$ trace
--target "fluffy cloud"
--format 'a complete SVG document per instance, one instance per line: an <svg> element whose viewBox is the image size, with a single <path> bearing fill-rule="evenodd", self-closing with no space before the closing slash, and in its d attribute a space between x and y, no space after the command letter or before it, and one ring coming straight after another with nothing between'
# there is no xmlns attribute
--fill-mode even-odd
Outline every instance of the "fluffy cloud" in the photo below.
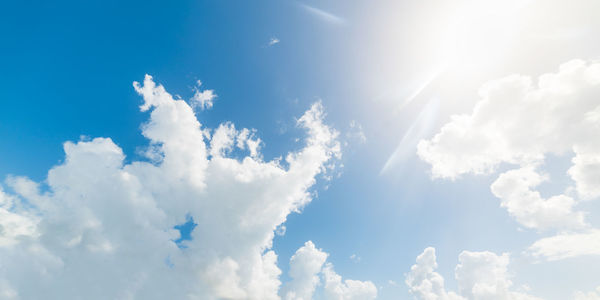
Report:
<svg viewBox="0 0 600 300"><path fill-rule="evenodd" d="M411 267L411 271L407 275L406 283L409 287L411 293L421 300L450 300L483 299L488 300L492 299L501 300L534 300L539 298L511 290L512 283L509 279L507 268L509 261L508 254L497 255L490 252L477 252L463 251L459 256L459 263L455 270L455 275L459 289L459 294L445 291L443 277L435 271L437 265L434 247L425 248L423 253L417 257L416 264Z"/></svg>
<svg viewBox="0 0 600 300"><path fill-rule="evenodd" d="M576 203L573 198L563 195L554 196L548 199L544 199L539 192L532 189L548 178L537 173L534 168L528 167L519 169L511 170L501 174L495 182L491 185L491 190L494 195L501 199L501 206L506 208L509 213L520 223L529 228L545 229L550 228L582 228L587 226L584 220L584 214L581 212L574 212L573 207Z"/></svg>
<svg viewBox="0 0 600 300"><path fill-rule="evenodd" d="M522 293L509 290L513 283L509 279L507 268L509 261L509 256L506 252L500 256L488 251L478 252L463 251L459 256L459 263L456 268L455 274L459 287L460 294L464 296L468 299L496 299L533 300L538 298Z"/></svg>
<svg viewBox="0 0 600 300"><path fill-rule="evenodd" d="M327 263L324 268L323 271L325 286L324 286L326 298L332 300L371 300L377 298L377 288L371 281L362 281L347 279L342 281L342 277L335 272L331 263Z"/></svg>
<svg viewBox="0 0 600 300"><path fill-rule="evenodd" d="M314 244L309 240L305 245L297 250L290 260L290 267L289 276L293 279L284 287L284 299L289 300L311 300L316 287L320 281L319 275L328 255L324 252L316 248Z"/></svg>
<svg viewBox="0 0 600 300"><path fill-rule="evenodd" d="M201 90L202 81L198 80L196 85L194 88L194 94L190 100L193 107L197 107L201 109L201 110L208 109L212 108L213 104L213 101L217 96L213 90Z"/></svg>
<svg viewBox="0 0 600 300"><path fill-rule="evenodd" d="M592 229L581 232L574 233L572 232L562 233L555 236L540 239L530 246L528 250L534 257L545 258L549 260L557 260L584 255L600 255L600 230L596 229Z"/></svg>
<svg viewBox="0 0 600 300"><path fill-rule="evenodd" d="M316 288L321 282L321 277L323 277L324 283L324 293L325 299L332 300L371 300L376 298L377 294L377 290L375 286L372 282L347 279L343 281L341 276L335 272L331 263L326 263L328 254L319 249L309 240L305 245L298 249L292 257L290 261L290 269L289 274L292 280L286 284L282 290L283 299L288 300L303 300L312 299Z"/></svg>
<svg viewBox="0 0 600 300"><path fill-rule="evenodd" d="M433 177L453 178L466 173L488 173L494 171L500 163L527 165L542 161L545 154L564 154L574 150L576 156L584 154L597 153L600 148L600 141L594 139L600 129L600 105L597 100L600 90L600 63L589 64L580 60L574 60L560 66L559 72L542 75L535 86L529 76L513 75L485 84L479 92L482 99L476 106L471 115L455 115L432 140L419 142L418 153L422 159L431 164ZM574 161L581 171L590 163L590 159L579 159ZM588 190L578 190L591 196L599 196Z"/></svg>
<svg viewBox="0 0 600 300"><path fill-rule="evenodd" d="M478 174L493 173L501 164L518 166L500 175L491 188L493 193L502 200L501 205L523 226L540 230L554 229L560 232L567 230L589 230L589 224L584 220L585 213L574 209L578 202L600 197L600 138L600 101L600 63L590 63L580 60L572 60L560 66L558 72L541 75L535 85L530 77L514 75L485 84L480 90L481 100L470 115L456 115L430 140L422 140L417 147L420 158L430 164L433 177L454 179L466 173ZM538 170L549 154L558 155L573 154L572 165L567 173L574 182L575 195L560 194L547 198L542 197L534 188L549 178ZM585 250L540 249L542 247L559 246L552 241L563 239L567 236L576 239L576 233L543 240L532 246L537 254L550 254L554 258L567 256L551 254L555 252L576 254L590 252ZM598 244L598 235L588 236L596 240L586 244ZM575 244L585 246L586 242Z"/></svg>
<svg viewBox="0 0 600 300"><path fill-rule="evenodd" d="M297 122L308 133L304 148L285 156L286 167L281 166L278 160L263 161L259 152L261 142L247 129L236 130L234 124L226 123L215 130L211 140L196 118L192 107L180 99L175 99L160 85L155 84L150 76L146 76L143 83L134 83L135 90L145 99L140 110L150 112L150 120L142 127L142 133L150 142L146 160L129 162L120 147L108 137L64 143L65 161L51 169L45 182L37 183L23 177L9 177L5 184L14 192L0 192L0 299L278 299L280 270L277 266L277 256L271 249L275 229L285 221L288 215L311 201L310 189L317 175L323 172L340 153L337 132L323 123L324 112L320 103L314 104ZM197 225L182 248L174 242L181 236L174 226L185 222L189 215ZM250 154L237 159L227 156L234 146ZM301 260L299 253L293 263Z"/></svg>
<svg viewBox="0 0 600 300"><path fill-rule="evenodd" d="M444 285L444 278L439 273L435 272L437 265L435 251L433 247L428 247L416 259L416 264L412 266L410 271L406 276L406 283L409 287L409 291L419 299L424 300L460 300L464 298L453 292L446 292Z"/></svg>

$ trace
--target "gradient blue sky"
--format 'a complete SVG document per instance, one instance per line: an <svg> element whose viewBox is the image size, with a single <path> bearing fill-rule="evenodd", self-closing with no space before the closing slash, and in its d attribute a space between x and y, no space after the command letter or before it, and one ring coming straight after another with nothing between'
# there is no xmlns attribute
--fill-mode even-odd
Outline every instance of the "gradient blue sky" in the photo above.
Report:
<svg viewBox="0 0 600 300"><path fill-rule="evenodd" d="M330 255L328 259L344 278L372 281L378 288L378 299L412 299L403 280L418 256L427 246L435 246L440 273L446 280L446 289L457 290L453 272L461 250L511 253L510 273L514 286L529 285L532 294L545 299L567 299L576 291L590 291L600 284L600 257L586 256L535 264L523 251L540 237L537 231L523 228L501 206L489 189L499 173L483 175L467 174L455 180L431 179L431 166L417 157L415 145L418 140L431 138L454 113L470 113L479 97L476 91L484 82L514 73L536 76L556 71L559 65L573 58L597 59L600 45L585 35L570 41L519 37L515 45L482 59L473 55L470 65L448 60L436 42L445 25L438 20L456 11L450 7L469 6L469 1L357 1L351 4L345 1L106 1L11 1L0 4L0 83L2 107L0 111L0 176L23 175L42 183L49 169L65 160L62 143L86 137L110 137L124 151L127 162L142 159L138 150L148 143L139 129L149 115L138 110L142 100L132 87L132 81L140 81L149 73L172 94L189 100L197 80L217 94L213 109L196 112L201 124L212 129L229 120L239 127L255 128L264 145L262 152L266 161L302 146L296 139L304 134L294 122L314 101L321 100L327 114L325 122L338 130L343 143L341 165L330 182L320 178L312 191L318 196L300 212L289 215L284 236L275 236L274 247L285 283L291 255L309 239ZM552 155L544 167L555 181L539 188L544 196L561 192L572 183L565 173L570 166L571 155ZM594 215L600 208L596 203L584 203L592 224L598 225ZM584 10L583 26L588 26L588 34L599 31L598 23L589 24ZM350 123L360 124L366 139L363 143ZM383 173L382 168L395 151L400 153ZM563 17L569 28L583 18ZM431 109L419 124L419 113L435 104L439 107ZM500 172L510 169L509 164L500 166ZM272 37L280 41L270 46Z"/></svg>

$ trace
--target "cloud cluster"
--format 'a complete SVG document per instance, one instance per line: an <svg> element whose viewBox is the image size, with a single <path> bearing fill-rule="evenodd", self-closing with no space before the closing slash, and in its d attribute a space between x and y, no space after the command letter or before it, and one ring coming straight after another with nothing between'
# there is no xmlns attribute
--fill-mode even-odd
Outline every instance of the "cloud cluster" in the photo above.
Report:
<svg viewBox="0 0 600 300"><path fill-rule="evenodd" d="M470 115L456 115L430 140L422 140L417 147L420 158L430 164L432 177L455 179L464 174L487 174L495 172L500 165L510 166L514 168L501 174L491 187L493 194L501 199L501 206L523 226L541 231L556 230L561 235L535 243L531 249L534 254L555 258L593 252L600 255L600 251L559 250L546 248L557 246L555 241L568 239L573 242L570 246L590 249L599 242L597 234L588 233L590 225L585 219L587 214L576 209L578 202L600 198L600 101L600 63L591 63L580 60L572 60L560 66L558 72L541 75L535 84L529 76L513 75L487 83L480 90L481 98ZM573 193L560 194L547 198L542 197L535 187L550 179L540 170L549 155L573 155L572 164L567 173L574 182Z"/></svg>
<svg viewBox="0 0 600 300"><path fill-rule="evenodd" d="M444 279L439 273L435 272L437 265L434 247L428 247L417 257L416 264L412 266L410 271L406 276L406 282L411 292L417 299L424 300L467 300L486 299L509 300L535 300L539 298L520 292L511 290L512 285L507 269L509 262L508 254L497 255L491 252L477 252L463 251L459 256L459 263L455 270L455 275L458 285L459 293L445 291Z"/></svg>
<svg viewBox="0 0 600 300"><path fill-rule="evenodd" d="M279 299L280 281L276 254L271 248L275 229L282 224L290 213L297 211L312 200L309 189L315 184L315 177L324 171L341 152L337 132L323 123L324 112L320 103L313 104L298 121L298 125L308 131L304 148L286 155L284 168L279 160L263 161L259 151L261 143L249 129L237 130L232 123L223 124L211 133L202 127L190 105L181 99L174 99L161 85L157 85L150 76L146 76L143 83L134 82L134 88L144 99L141 110L150 112L149 121L143 125L142 133L150 142L146 152L148 159L141 161L127 161L124 152L108 137L64 143L65 158L63 162L49 170L46 182L36 183L25 177L10 177L5 181L8 189L0 190L0 299ZM309 243L292 259L292 279L299 281L318 264L304 258L304 251L315 252L314 245ZM180 248L175 242L181 235L174 227L191 217L196 224L191 234L192 239L183 241ZM291 289L302 295L309 293L315 278L309 277L308 283L298 283ZM205 107L214 96L206 91L198 97ZM248 155L236 158L229 155L234 151L246 151Z"/></svg>
<svg viewBox="0 0 600 300"><path fill-rule="evenodd" d="M290 260L290 270L289 274L292 279L283 289L283 299L288 300L305 300L312 299L316 288L321 282L321 277L323 277L324 283L324 294L326 299L337 300L371 300L376 298L377 294L377 290L374 284L369 281L362 281L347 279L342 281L342 277L335 272L331 263L326 262L328 254L319 249L317 249L313 243L309 241L302 247L297 250Z"/></svg>
<svg viewBox="0 0 600 300"><path fill-rule="evenodd" d="M446 292L444 284L444 278L439 273L435 272L437 264L434 248L428 247L416 259L416 264L412 266L410 271L406 276L406 283L409 288L410 293L414 295L419 299L426 300L454 300L465 299L453 292Z"/></svg>
<svg viewBox="0 0 600 300"><path fill-rule="evenodd" d="M325 278L325 295L327 299L336 300L372 300L376 298L377 294L376 286L371 281L362 281L347 279L342 281L342 277L335 272L331 263L327 263L322 271Z"/></svg>
<svg viewBox="0 0 600 300"><path fill-rule="evenodd" d="M283 288L284 299L289 300L294 300L311 299L316 288L320 281L319 275L328 255L324 252L316 248L314 244L309 240L305 245L298 249L295 254L291 257L289 275L293 279Z"/></svg>

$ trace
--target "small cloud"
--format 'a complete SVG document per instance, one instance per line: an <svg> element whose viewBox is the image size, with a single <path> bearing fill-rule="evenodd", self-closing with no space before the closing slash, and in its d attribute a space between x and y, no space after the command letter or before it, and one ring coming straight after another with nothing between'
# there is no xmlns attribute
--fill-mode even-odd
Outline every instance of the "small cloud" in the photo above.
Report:
<svg viewBox="0 0 600 300"><path fill-rule="evenodd" d="M274 37L273 37L269 40L268 45L269 47L274 45L280 43L280 40L278 38Z"/></svg>
<svg viewBox="0 0 600 300"><path fill-rule="evenodd" d="M362 144L364 144L367 140L366 136L365 135L361 124L354 120L352 120L349 125L350 129L346 134L346 136L347 140L356 141L357 141Z"/></svg>
<svg viewBox="0 0 600 300"><path fill-rule="evenodd" d="M202 84L201 80L197 80L197 84L193 89L195 92L190 101L193 107L198 107L202 110L209 109L213 107L213 100L218 96L214 92L214 90L201 90L200 88Z"/></svg>
<svg viewBox="0 0 600 300"><path fill-rule="evenodd" d="M279 225L275 230L275 234L278 236L284 236L286 232L286 226L282 224L283 225Z"/></svg>
<svg viewBox="0 0 600 300"><path fill-rule="evenodd" d="M361 258L361 257L355 254L352 254L350 257L350 259L354 262L360 262Z"/></svg>
<svg viewBox="0 0 600 300"><path fill-rule="evenodd" d="M393 280L388 280L388 284L392 286L398 287L399 286L398 283Z"/></svg>

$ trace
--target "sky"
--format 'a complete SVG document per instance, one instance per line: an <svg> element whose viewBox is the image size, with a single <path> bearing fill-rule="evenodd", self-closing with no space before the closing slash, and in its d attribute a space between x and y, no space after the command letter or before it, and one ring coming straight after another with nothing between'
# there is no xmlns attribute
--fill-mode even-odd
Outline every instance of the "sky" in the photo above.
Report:
<svg viewBox="0 0 600 300"><path fill-rule="evenodd" d="M376 299L465 300L600 299L600 85L600 1L527 0L279 1L107 1L10 1L0 4L0 299Z"/></svg>

